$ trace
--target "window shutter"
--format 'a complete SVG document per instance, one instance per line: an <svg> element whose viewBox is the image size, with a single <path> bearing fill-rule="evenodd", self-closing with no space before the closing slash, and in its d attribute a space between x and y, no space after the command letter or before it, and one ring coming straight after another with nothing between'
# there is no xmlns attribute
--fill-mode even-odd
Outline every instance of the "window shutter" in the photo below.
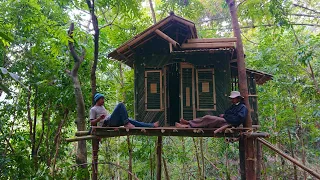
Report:
<svg viewBox="0 0 320 180"><path fill-rule="evenodd" d="M214 73L214 69L198 69L197 72L197 110L201 111L216 110L216 93L215 88Z"/></svg>
<svg viewBox="0 0 320 180"><path fill-rule="evenodd" d="M162 109L162 75L161 70L154 70L150 71L145 71L145 107L147 111L161 111Z"/></svg>
<svg viewBox="0 0 320 180"><path fill-rule="evenodd" d="M183 103L183 118L189 120L190 120L194 119L193 104L193 95L192 97L193 91L193 85L192 87L193 81L193 68L182 68L182 85Z"/></svg>

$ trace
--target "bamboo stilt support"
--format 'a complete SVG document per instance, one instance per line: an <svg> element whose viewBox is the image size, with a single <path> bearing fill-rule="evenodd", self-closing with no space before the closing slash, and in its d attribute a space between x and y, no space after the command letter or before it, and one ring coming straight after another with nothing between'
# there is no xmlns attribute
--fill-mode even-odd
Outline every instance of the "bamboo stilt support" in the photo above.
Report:
<svg viewBox="0 0 320 180"><path fill-rule="evenodd" d="M97 138L95 135L87 135L89 136L84 136L71 138L67 138L66 141L68 142L72 142L84 140L89 140Z"/></svg>
<svg viewBox="0 0 320 180"><path fill-rule="evenodd" d="M162 136L158 136L157 145L157 180L161 180L161 165L162 157L161 159L162 155Z"/></svg>
<svg viewBox="0 0 320 180"><path fill-rule="evenodd" d="M246 180L245 165L245 149L244 140L244 136L241 136L239 140L239 152L240 166L240 170L241 180Z"/></svg>
<svg viewBox="0 0 320 180"><path fill-rule="evenodd" d="M268 147L272 150L276 152L280 155L298 166L312 175L317 178L320 179L320 174L317 173L313 170L307 167L297 160L283 152L283 151L277 148L273 145L267 141L262 138L257 138L257 140L263 144Z"/></svg>
<svg viewBox="0 0 320 180"><path fill-rule="evenodd" d="M99 144L99 140L97 139L92 139L92 180L97 180L98 178L98 158Z"/></svg>
<svg viewBox="0 0 320 180"><path fill-rule="evenodd" d="M90 135L89 132L90 131L77 131L75 134L75 136L83 136Z"/></svg>

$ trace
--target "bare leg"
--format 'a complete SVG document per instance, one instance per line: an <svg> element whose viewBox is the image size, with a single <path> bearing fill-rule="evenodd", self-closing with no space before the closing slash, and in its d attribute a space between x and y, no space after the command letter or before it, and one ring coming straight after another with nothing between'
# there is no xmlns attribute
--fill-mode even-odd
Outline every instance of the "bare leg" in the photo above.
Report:
<svg viewBox="0 0 320 180"><path fill-rule="evenodd" d="M182 128L190 128L190 125L180 124L181 123L177 123L176 122L175 127Z"/></svg>
<svg viewBox="0 0 320 180"><path fill-rule="evenodd" d="M181 117L180 122L181 124L185 124L188 125L189 123L190 122L186 120L182 118Z"/></svg>

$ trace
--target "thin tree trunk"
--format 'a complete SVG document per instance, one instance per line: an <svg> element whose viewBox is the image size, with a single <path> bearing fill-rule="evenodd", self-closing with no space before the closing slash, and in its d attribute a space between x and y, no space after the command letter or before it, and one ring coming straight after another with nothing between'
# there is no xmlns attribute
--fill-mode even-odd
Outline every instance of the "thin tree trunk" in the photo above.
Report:
<svg viewBox="0 0 320 180"><path fill-rule="evenodd" d="M164 168L165 174L165 178L166 180L170 180L169 175L168 169L167 166L166 161L164 157L162 157Z"/></svg>
<svg viewBox="0 0 320 180"><path fill-rule="evenodd" d="M73 42L69 41L69 46L70 52L74 60L74 65L72 71L68 73L71 77L73 81L75 96L77 108L77 118L76 123L78 132L79 131L84 131L86 127L85 114L85 106L82 92L80 82L78 76L78 71L82 62L84 58L84 50L81 57L79 57L75 50ZM84 140L78 142L77 154L76 159L77 164L85 164L80 167L85 168L87 167L87 156L86 141ZM71 39L72 38L73 40L74 23L71 23L68 33Z"/></svg>
<svg viewBox="0 0 320 180"><path fill-rule="evenodd" d="M33 139L32 144L32 157L34 165L35 170L39 169L38 168L37 161L36 142L36 133L37 117L38 106L37 102L38 94L38 89L39 88L35 87L34 100L34 106L33 108L34 112L33 117L34 115L33 120L33 124L32 139Z"/></svg>
<svg viewBox="0 0 320 180"><path fill-rule="evenodd" d="M97 17L95 14L95 9L94 5L95 1L93 0L86 0L91 16L92 23L94 31L94 57L93 64L91 70L91 88L92 100L93 98L93 97L96 92L96 72L98 60L99 52L99 38L100 30L99 30Z"/></svg>
<svg viewBox="0 0 320 180"><path fill-rule="evenodd" d="M308 66L308 67L310 70L310 75L313 82L315 86L317 93L319 93L320 95L320 88L314 74L313 69L309 60L307 64ZM294 34L297 44L300 46L301 44L297 35L292 25L291 28Z"/></svg>
<svg viewBox="0 0 320 180"><path fill-rule="evenodd" d="M155 12L153 6L152 0L149 0L149 3L151 11L153 22L155 25L156 23L156 17Z"/></svg>
<svg viewBox="0 0 320 180"><path fill-rule="evenodd" d="M153 178L153 159L152 156L153 158L153 153L151 153L151 149L149 154L150 164L150 175L152 180Z"/></svg>
<svg viewBox="0 0 320 180"><path fill-rule="evenodd" d="M42 122L41 126L42 124L42 129L38 144L36 147L35 152L36 150L36 154L38 154L39 149L41 144L42 144L43 139L44 135L45 127L44 123L45 125L44 121L45 123L46 112L48 111L48 107L47 110L42 113L41 124Z"/></svg>
<svg viewBox="0 0 320 180"><path fill-rule="evenodd" d="M122 94L122 102L125 102L126 100L126 93L124 89L124 84L123 71L122 64L120 61L119 66L119 68L120 82Z"/></svg>
<svg viewBox="0 0 320 180"><path fill-rule="evenodd" d="M183 155L187 155L186 152L185 148L185 144L184 137L182 137L182 145ZM183 169L182 175L182 179L185 179L185 176L184 176L186 173L186 169L187 169L185 165L185 164L184 162L182 166L183 166L182 170Z"/></svg>
<svg viewBox="0 0 320 180"><path fill-rule="evenodd" d="M239 87L241 94L244 98L245 104L248 109L249 114L248 112L247 118L245 123L245 127L252 127L252 121L250 111L251 108L249 102L248 93L247 78L245 65L244 52L243 46L238 18L237 11L234 0L226 0L227 5L228 3L230 13L231 15L233 31L234 31L234 36L237 37L237 42L236 44L238 73L239 81ZM254 142L253 138L245 138L246 144L246 164L245 162L246 168L246 178L251 179L256 179L255 165Z"/></svg>
<svg viewBox="0 0 320 180"><path fill-rule="evenodd" d="M290 147L291 155L294 159L295 157L295 155L294 154L292 140L290 130L288 128L287 132L288 132ZM297 180L298 179L297 174L297 168L295 164L293 164L294 168L294 179Z"/></svg>
<svg viewBox="0 0 320 180"><path fill-rule="evenodd" d="M196 158L197 162L198 170L198 177L201 177L201 170L199 157L197 147L197 143L196 145L195 139L196 138L192 137L194 145Z"/></svg>
<svg viewBox="0 0 320 180"><path fill-rule="evenodd" d="M226 168L226 179L230 180L230 176L229 165L228 150L228 149L225 150L225 154Z"/></svg>
<svg viewBox="0 0 320 180"><path fill-rule="evenodd" d="M62 128L64 124L67 119L69 112L69 110L67 109L65 109L64 114L64 116L62 120L60 121L56 135L54 139L55 148L55 152L53 160L52 165L51 173L54 178L56 170L55 166L56 164L56 159L57 159L60 146L61 140L61 134Z"/></svg>
<svg viewBox="0 0 320 180"><path fill-rule="evenodd" d="M162 157L161 159L162 153L162 136L158 136L157 143L157 180L161 180L161 174L162 176L161 168L162 164L161 166Z"/></svg>
<svg viewBox="0 0 320 180"><path fill-rule="evenodd" d="M49 168L51 165L51 151L49 146L49 142L50 126L50 125L51 110L50 109L51 105L51 101L49 101L48 106L48 113L47 118L48 118L46 130L46 135L45 140L46 138L45 142L46 146L46 163Z"/></svg>
<svg viewBox="0 0 320 180"><path fill-rule="evenodd" d="M308 62L308 66L310 70L310 75L313 81L318 94L320 94L320 88L314 74L313 69L310 62Z"/></svg>
<svg viewBox="0 0 320 180"><path fill-rule="evenodd" d="M132 174L132 149L130 141L130 138L128 134L127 139L128 150L129 156L129 170L128 168L129 172L131 172ZM132 175L129 173L128 174L128 179L131 180L132 180Z"/></svg>
<svg viewBox="0 0 320 180"><path fill-rule="evenodd" d="M203 145L203 137L200 137L200 150L202 162L202 179L205 179L205 162L204 158Z"/></svg>
<svg viewBox="0 0 320 180"><path fill-rule="evenodd" d="M302 155L302 162L304 166L306 163L306 156L304 143L304 139L305 138L301 137L301 141ZM305 171L303 171L304 179L305 180L307 179L307 172Z"/></svg>

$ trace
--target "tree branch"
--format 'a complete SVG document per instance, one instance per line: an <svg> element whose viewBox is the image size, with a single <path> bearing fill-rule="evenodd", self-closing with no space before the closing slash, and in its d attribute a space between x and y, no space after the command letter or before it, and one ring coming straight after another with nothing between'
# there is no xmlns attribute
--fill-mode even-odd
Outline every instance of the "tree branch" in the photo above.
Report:
<svg viewBox="0 0 320 180"><path fill-rule="evenodd" d="M104 25L99 28L100 29L105 28L105 27L113 25L114 21L115 21L119 14L119 4L118 2L117 12L115 16L111 22L109 23L108 24L107 19L105 15L105 12L103 12L103 16L105 21L106 21L107 24Z"/></svg>
<svg viewBox="0 0 320 180"><path fill-rule="evenodd" d="M99 29L97 16L95 15L94 4L94 0L86 0L91 15L93 27L94 29L94 57L93 64L91 70L91 90L92 100L93 98L93 97L96 92L96 72L98 60L99 52L99 35L100 31Z"/></svg>
<svg viewBox="0 0 320 180"><path fill-rule="evenodd" d="M303 14L290 14L288 15L297 16L307 17L320 18L320 16L315 15Z"/></svg>
<svg viewBox="0 0 320 180"><path fill-rule="evenodd" d="M303 8L301 9L305 9L311 11L315 13L320 14L320 12L313 9L311 9L302 5L296 4L294 2L293 6Z"/></svg>
<svg viewBox="0 0 320 180"><path fill-rule="evenodd" d="M149 0L149 3L151 11L153 22L155 25L156 23L156 17L155 12L153 6L152 0Z"/></svg>
<svg viewBox="0 0 320 180"><path fill-rule="evenodd" d="M242 1L238 4L236 8L239 9L237 8L247 0L244 0Z"/></svg>
<svg viewBox="0 0 320 180"><path fill-rule="evenodd" d="M265 24L261 25L253 25L243 26L239 28L241 29L251 29L261 27L269 27L278 26L275 24ZM309 26L320 27L320 25L319 24L315 24L301 23L293 23L288 25L297 26ZM231 31L232 27L227 27L225 28L221 28L217 29L219 28L215 29L213 28L211 29L202 29L205 30L228 30L230 29Z"/></svg>
<svg viewBox="0 0 320 180"><path fill-rule="evenodd" d="M73 58L75 62L80 62L81 60L79 56L77 54L75 50L73 41L70 41L69 39L69 49ZM73 39L74 23L71 23L70 28L69 26L68 34L71 39Z"/></svg>
<svg viewBox="0 0 320 180"><path fill-rule="evenodd" d="M74 41L73 36L74 27L74 23L71 23L69 28L68 33L69 37L73 40L71 41L70 39L68 43L70 52L73 58L75 63L74 62L74 66L71 72L67 70L66 71L69 75L73 75L77 73L81 63L82 63L83 60L85 55L85 50L82 51L82 55L83 56L79 57L75 49L73 41Z"/></svg>
<svg viewBox="0 0 320 180"><path fill-rule="evenodd" d="M250 40L242 33L241 34L247 41L252 43L253 44L258 45L258 43L256 43Z"/></svg>

